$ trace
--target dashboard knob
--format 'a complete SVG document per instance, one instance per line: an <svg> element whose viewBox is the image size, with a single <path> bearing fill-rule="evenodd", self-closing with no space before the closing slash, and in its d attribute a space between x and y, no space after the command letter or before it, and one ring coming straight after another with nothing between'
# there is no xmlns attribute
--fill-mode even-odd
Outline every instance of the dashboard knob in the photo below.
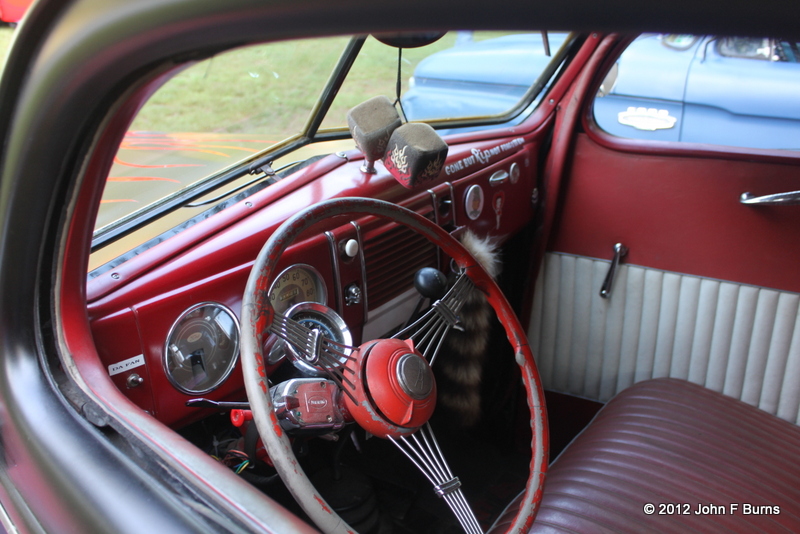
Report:
<svg viewBox="0 0 800 534"><path fill-rule="evenodd" d="M418 292L424 297L434 300L442 298L446 294L448 284L446 276L442 272L437 269L429 267L425 267L417 271L414 280L414 285Z"/></svg>
<svg viewBox="0 0 800 534"><path fill-rule="evenodd" d="M350 258L354 258L358 254L359 250L359 243L354 239L350 239L345 243L344 250L345 254Z"/></svg>

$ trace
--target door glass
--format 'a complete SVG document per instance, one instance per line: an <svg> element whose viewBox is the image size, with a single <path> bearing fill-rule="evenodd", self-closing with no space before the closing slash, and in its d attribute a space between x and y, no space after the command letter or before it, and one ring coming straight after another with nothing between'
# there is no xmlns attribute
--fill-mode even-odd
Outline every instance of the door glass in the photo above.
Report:
<svg viewBox="0 0 800 534"><path fill-rule="evenodd" d="M751 148L800 150L800 52L797 42L767 38L753 38L649 34L637 38L617 61L594 101L594 117L600 127L611 135L636 139L724 145Z"/></svg>
<svg viewBox="0 0 800 534"><path fill-rule="evenodd" d="M541 33L481 32L460 31L449 33L434 43L423 47L403 49L400 60L401 100L403 110L408 120L414 121L444 119L460 119L500 115L509 112L518 104L553 59L545 54ZM346 111L375 95L384 95L395 101L397 96L398 50L369 37L323 123L323 128L346 127ZM568 38L566 33L549 33L552 56Z"/></svg>

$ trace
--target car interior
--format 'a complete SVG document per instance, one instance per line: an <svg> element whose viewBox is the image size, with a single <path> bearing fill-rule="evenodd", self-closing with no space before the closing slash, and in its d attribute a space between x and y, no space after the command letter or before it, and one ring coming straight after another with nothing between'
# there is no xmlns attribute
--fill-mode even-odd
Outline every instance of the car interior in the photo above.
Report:
<svg viewBox="0 0 800 534"><path fill-rule="evenodd" d="M222 49L171 55L169 64L149 65L119 96L86 150L74 187L64 192L67 218L56 250L52 305L58 312L47 371L75 412L128 462L161 481L192 521L224 531L256 530L382 533L521 532L771 532L800 530L800 464L794 461L800 451L800 284L792 266L799 262L798 150L645 138L620 115L613 134L600 127L594 115L624 71L616 65L637 34L562 33L551 48L548 32L535 32L537 54L547 58L510 109L495 115L444 116L423 122L406 119L402 93L410 84L455 103L461 91L484 98L485 80L411 81L421 46L457 47L458 32L336 37L343 45L329 60L332 68L303 104L301 120L285 120L292 133L249 124L198 133L191 124L164 132L145 122L148 113L177 121L160 103L179 84L209 79L230 57ZM384 84L356 102L347 91L371 46L383 50ZM255 83L282 83L288 75L250 59L241 76ZM304 40L279 43L300 51ZM363 67L377 80L378 65Z"/></svg>

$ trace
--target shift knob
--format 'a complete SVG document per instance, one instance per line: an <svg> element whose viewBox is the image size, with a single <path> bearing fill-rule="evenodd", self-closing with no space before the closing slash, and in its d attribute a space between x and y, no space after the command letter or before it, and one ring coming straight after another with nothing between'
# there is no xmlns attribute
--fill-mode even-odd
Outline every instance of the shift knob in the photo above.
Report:
<svg viewBox="0 0 800 534"><path fill-rule="evenodd" d="M425 267L417 271L414 280L414 285L416 289L422 296L433 300L437 300L443 297L447 290L448 281L445 275L437 269L429 267Z"/></svg>

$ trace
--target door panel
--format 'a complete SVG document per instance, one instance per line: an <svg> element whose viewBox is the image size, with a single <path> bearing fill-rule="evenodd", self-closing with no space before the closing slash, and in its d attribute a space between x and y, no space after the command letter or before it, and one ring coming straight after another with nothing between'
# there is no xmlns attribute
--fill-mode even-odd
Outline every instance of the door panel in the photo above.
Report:
<svg viewBox="0 0 800 534"><path fill-rule="evenodd" d="M547 389L604 401L633 383L654 377L668 376L686 379L742 400L798 424L800 381L800 280L795 266L800 265L800 206L756 207L741 205L738 198L744 191L766 194L800 189L800 162L787 157L746 161L739 155L680 151L653 153L611 149L616 141L591 134L577 134L569 174L564 178L562 203L543 265L539 272L528 333ZM608 300L598 295L610 264L614 244L620 242L629 248Z"/></svg>
<svg viewBox="0 0 800 534"><path fill-rule="evenodd" d="M533 311L528 331L545 388L605 402L634 382L666 376L685 379L742 400L789 421L799 423L800 384L796 378L800 368L800 294L622 264L617 274L611 298L601 299L599 292L610 261L558 253L547 253L537 283Z"/></svg>
<svg viewBox="0 0 800 534"><path fill-rule="evenodd" d="M613 245L620 241L630 249L625 262L671 271L796 292L800 292L800 278L793 267L800 264L800 207L756 207L739 204L739 197L744 191L759 195L800 189L800 161L761 162L745 161L738 158L702 157L697 153L686 155L651 155L613 150L596 143L585 134L580 134L576 141L571 171L564 184L564 202L549 250L599 258L610 258Z"/></svg>

